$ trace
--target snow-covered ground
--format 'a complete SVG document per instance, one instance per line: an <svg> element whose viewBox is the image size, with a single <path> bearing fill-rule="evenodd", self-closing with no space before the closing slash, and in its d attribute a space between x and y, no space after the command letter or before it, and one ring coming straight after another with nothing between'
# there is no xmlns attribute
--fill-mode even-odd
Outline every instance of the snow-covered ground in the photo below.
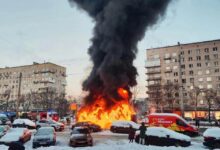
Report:
<svg viewBox="0 0 220 150"><path fill-rule="evenodd" d="M58 132L57 135L57 142L56 146L46 147L42 147L35 149L38 150L71 150L75 149L84 150L203 150L208 149L203 146L202 141L203 143L203 138L201 137L192 138L192 145L189 147L184 148L182 147L168 147L148 146L142 145L135 143L128 143L127 136L126 134L118 134L112 133L109 131L105 131L97 133L93 133L92 135L94 139L94 146L92 147L81 147L73 148L68 146L69 139L70 135L70 131L68 129L63 132ZM26 143L25 142L25 146L26 150L32 150L32 140ZM8 146L0 145L0 150L8 150ZM33 140L33 135L32 138Z"/></svg>

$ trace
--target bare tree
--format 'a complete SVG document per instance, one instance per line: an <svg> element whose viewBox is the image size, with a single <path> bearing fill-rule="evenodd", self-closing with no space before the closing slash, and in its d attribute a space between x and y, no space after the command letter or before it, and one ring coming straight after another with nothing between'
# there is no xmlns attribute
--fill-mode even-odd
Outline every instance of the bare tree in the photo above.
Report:
<svg viewBox="0 0 220 150"><path fill-rule="evenodd" d="M195 118L197 118L197 114L198 102L198 98L201 93L203 93L203 89L198 88L200 87L194 86L193 87L189 92L190 99L191 97L195 102Z"/></svg>
<svg viewBox="0 0 220 150"><path fill-rule="evenodd" d="M173 82L169 82L165 84L164 83L162 90L163 88L163 97L164 101L166 101L167 102L169 106L172 111L174 110L174 106L176 101L179 96L179 90L180 86L177 84L171 83Z"/></svg>
<svg viewBox="0 0 220 150"><path fill-rule="evenodd" d="M219 98L217 95L217 91L213 89L206 89L205 91L204 89L205 97L206 101L208 105L208 111L209 123L211 120L211 109L213 104L215 104L218 100L219 102L218 98Z"/></svg>

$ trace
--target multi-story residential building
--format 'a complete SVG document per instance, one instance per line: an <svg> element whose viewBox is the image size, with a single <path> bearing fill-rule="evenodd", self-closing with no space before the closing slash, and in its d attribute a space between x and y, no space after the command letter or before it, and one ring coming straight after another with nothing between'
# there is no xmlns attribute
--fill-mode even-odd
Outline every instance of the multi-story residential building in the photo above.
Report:
<svg viewBox="0 0 220 150"><path fill-rule="evenodd" d="M162 86L170 83L180 85L176 92L175 97L176 101L171 102L178 107L180 107L180 102L181 98L186 108L191 106L194 107L192 100L192 98L190 98L189 91L195 87L197 87L200 89L209 89L211 88L217 90L219 93L220 87L220 40L214 40L210 41L206 41L184 44L177 43L177 45L147 49L147 58L146 62L147 76L147 86L148 100L157 103L157 99L162 99L164 92L163 94ZM207 107L206 102L201 98L198 102L198 106L203 107Z"/></svg>
<svg viewBox="0 0 220 150"><path fill-rule="evenodd" d="M45 63L41 64L37 63L33 63L33 65L29 65L14 67L10 67L0 68L0 100L4 100L6 96L9 102L10 101L17 100L19 96L27 95L27 94L31 93L35 93L48 92L53 91L56 95L65 94L66 78L66 68L49 62Z"/></svg>

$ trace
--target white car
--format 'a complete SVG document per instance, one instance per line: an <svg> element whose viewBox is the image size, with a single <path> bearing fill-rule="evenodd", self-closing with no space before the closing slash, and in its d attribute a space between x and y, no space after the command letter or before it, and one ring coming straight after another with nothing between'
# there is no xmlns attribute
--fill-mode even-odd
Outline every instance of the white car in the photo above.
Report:
<svg viewBox="0 0 220 150"><path fill-rule="evenodd" d="M215 148L220 148L220 128L216 127L214 128L210 128L206 130L203 134L204 140L203 145L208 147L212 149Z"/></svg>
<svg viewBox="0 0 220 150"><path fill-rule="evenodd" d="M140 127L140 125L132 121L122 120L118 120L120 121L114 121L111 126L110 129L111 132L120 133L129 133L130 129L130 127L131 125L133 129L138 130Z"/></svg>
<svg viewBox="0 0 220 150"><path fill-rule="evenodd" d="M48 120L42 119L44 120L37 121L36 124L36 128L39 129L41 127L52 127L56 130L54 131L63 131L64 129L64 124L63 123L57 122L53 120Z"/></svg>
<svg viewBox="0 0 220 150"><path fill-rule="evenodd" d="M14 142L21 140L25 143L27 141L31 139L31 132L26 128L12 128L10 129L9 129L7 133L0 139L0 143L5 143L3 144L7 143Z"/></svg>
<svg viewBox="0 0 220 150"><path fill-rule="evenodd" d="M14 127L24 127L30 129L36 129L36 124L32 121L28 119L18 119L14 120L14 121L12 125Z"/></svg>
<svg viewBox="0 0 220 150"><path fill-rule="evenodd" d="M174 131L167 128L161 127L148 127L145 133L145 144L148 145L166 146L181 146L186 147L191 145L191 138L188 136ZM135 140L138 144L139 142L139 137L140 131L136 131L136 136Z"/></svg>

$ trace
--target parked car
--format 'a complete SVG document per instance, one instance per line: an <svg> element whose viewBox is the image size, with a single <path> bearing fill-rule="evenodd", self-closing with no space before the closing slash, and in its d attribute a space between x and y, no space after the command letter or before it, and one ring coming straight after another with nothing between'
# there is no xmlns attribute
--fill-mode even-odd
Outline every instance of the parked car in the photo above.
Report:
<svg viewBox="0 0 220 150"><path fill-rule="evenodd" d="M178 132L191 136L196 136L200 133L199 132L198 128L193 125L192 125L189 123L184 119L178 115L173 113L153 113L148 116L149 120L149 126L164 127L175 131Z"/></svg>
<svg viewBox="0 0 220 150"><path fill-rule="evenodd" d="M16 128L17 127L21 127L31 129L36 129L36 124L32 121L28 119L18 119L14 120L14 121L12 125L12 127Z"/></svg>
<svg viewBox="0 0 220 150"><path fill-rule="evenodd" d="M0 143L6 144L9 143L19 141L19 139L22 140L23 144L24 143L30 140L31 138L31 134L30 130L29 130L26 128L10 128L6 134L0 139Z"/></svg>
<svg viewBox="0 0 220 150"><path fill-rule="evenodd" d="M102 130L100 126L91 122L77 122L77 123L72 125L72 129L75 127L84 126L89 128L91 132L100 132Z"/></svg>
<svg viewBox="0 0 220 150"><path fill-rule="evenodd" d="M216 127L214 128L210 128L206 130L203 134L204 140L203 145L208 147L212 149L215 148L220 148L220 128Z"/></svg>
<svg viewBox="0 0 220 150"><path fill-rule="evenodd" d="M191 145L191 138L189 136L179 133L176 132L172 130L162 127L148 127L146 132L145 133L146 135L145 140L145 144L148 145L165 146L179 146L186 147ZM138 144L139 142L139 135L140 131L136 131L136 136L135 140Z"/></svg>
<svg viewBox="0 0 220 150"><path fill-rule="evenodd" d="M39 129L41 127L52 127L56 130L54 131L63 131L64 129L64 124L63 123L57 122L53 120L48 120L42 119L44 120L37 121L36 124L36 128Z"/></svg>
<svg viewBox="0 0 220 150"><path fill-rule="evenodd" d="M138 130L140 127L140 125L132 121L128 121L124 120L122 121L114 121L111 126L110 129L111 132L118 133L124 133L128 134L130 129L128 128L131 126L136 130Z"/></svg>
<svg viewBox="0 0 220 150"><path fill-rule="evenodd" d="M90 131L88 127L82 126L84 127L74 127L71 133L71 135L69 143L70 146L80 146L78 145L83 146L87 145L89 146L93 146L93 139L90 133Z"/></svg>
<svg viewBox="0 0 220 150"><path fill-rule="evenodd" d="M0 125L7 125L11 126L11 122L5 114L0 114Z"/></svg>
<svg viewBox="0 0 220 150"><path fill-rule="evenodd" d="M0 125L0 138L6 134L10 127L7 125Z"/></svg>
<svg viewBox="0 0 220 150"><path fill-rule="evenodd" d="M56 143L56 133L54 128L52 127L43 127L39 128L34 136L33 140L33 144L32 147L34 148L42 146L46 146L55 145Z"/></svg>

